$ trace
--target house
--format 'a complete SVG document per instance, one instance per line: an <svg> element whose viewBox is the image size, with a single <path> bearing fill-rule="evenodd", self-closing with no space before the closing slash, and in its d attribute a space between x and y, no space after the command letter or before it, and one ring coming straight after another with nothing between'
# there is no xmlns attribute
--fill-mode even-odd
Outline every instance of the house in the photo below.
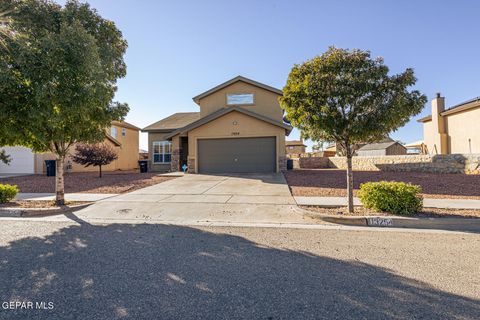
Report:
<svg viewBox="0 0 480 320"><path fill-rule="evenodd" d="M391 137L387 137L382 140L378 142L374 143L359 143L353 146L354 152L354 156L372 156L395 155L404 155L408 153L406 147L390 138ZM333 143L324 150L324 156L328 157L332 157L338 155L342 156L342 150L337 149L337 145Z"/></svg>
<svg viewBox="0 0 480 320"><path fill-rule="evenodd" d="M426 152L433 155L438 154L457 154L480 153L480 137L479 133L480 113L480 97L475 98L453 106L445 110L445 98L441 96L438 92L436 96L432 101L432 115L417 120L423 124L424 143L426 147Z"/></svg>
<svg viewBox="0 0 480 320"><path fill-rule="evenodd" d="M286 153L287 155L294 154L302 154L306 152L306 146L303 142L302 140L294 140L290 141L286 141Z"/></svg>
<svg viewBox="0 0 480 320"><path fill-rule="evenodd" d="M387 138L377 143L372 143L366 144L359 148L356 152L356 156L377 156L398 155L407 155L407 148L398 142L391 139L392 138Z"/></svg>
<svg viewBox="0 0 480 320"><path fill-rule="evenodd" d="M176 113L146 127L142 131L148 133L150 165L150 171L178 171L187 164L189 173L236 173L259 172L277 172L286 169L285 144L285 136L291 132L292 127L283 121L283 112L277 99L282 95L282 91L272 87L241 76L238 76L194 97L193 101L199 106L199 112Z"/></svg>
<svg viewBox="0 0 480 320"><path fill-rule="evenodd" d="M332 157L336 156L337 152L336 145L334 142L333 144L331 144L324 149L326 150L323 150L323 156L328 157Z"/></svg>
<svg viewBox="0 0 480 320"><path fill-rule="evenodd" d="M123 122L113 121L110 128L107 129L106 136L104 143L110 146L117 152L118 158L108 165L102 166L102 170L106 171L125 170L133 170L138 167L139 151L139 128L127 122ZM12 160L8 166L0 162L0 173L35 174L42 174L46 173L45 160L55 160L55 155L51 153L34 153L31 149L17 146L15 147L3 147L10 156ZM98 167L85 167L72 161L70 155L75 154L75 146L71 146L70 153L65 160L65 172L80 172L97 171Z"/></svg>
<svg viewBox="0 0 480 320"><path fill-rule="evenodd" d="M148 160L148 150L140 149L139 150L139 160Z"/></svg>
<svg viewBox="0 0 480 320"><path fill-rule="evenodd" d="M407 149L407 154L427 154L426 147L422 139L418 141L412 142L405 145L405 146Z"/></svg>

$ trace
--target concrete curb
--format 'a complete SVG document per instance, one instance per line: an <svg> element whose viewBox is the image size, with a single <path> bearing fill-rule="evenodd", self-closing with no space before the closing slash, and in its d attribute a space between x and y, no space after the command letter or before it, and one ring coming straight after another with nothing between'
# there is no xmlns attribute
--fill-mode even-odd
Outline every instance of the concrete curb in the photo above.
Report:
<svg viewBox="0 0 480 320"><path fill-rule="evenodd" d="M423 207L427 208L464 209L480 209L480 200L470 199L443 199L423 198ZM344 197L317 197L297 196L293 196L298 205L312 206L327 207L339 207L347 205L347 199ZM361 206L362 204L359 198L354 197L354 206Z"/></svg>
<svg viewBox="0 0 480 320"><path fill-rule="evenodd" d="M306 214L308 217L325 222L351 226L383 227L398 228L432 229L459 231L476 232L480 233L480 219L474 218L418 218L402 217L380 216L369 216L347 217L343 217L328 215L310 214Z"/></svg>
<svg viewBox="0 0 480 320"><path fill-rule="evenodd" d="M74 210L81 209L94 203L92 202L90 203L78 204L69 206L64 208L58 208L60 207L52 208L26 208L10 207L6 207L0 208L0 217L22 217L35 216L39 216L43 214L52 215L59 215Z"/></svg>

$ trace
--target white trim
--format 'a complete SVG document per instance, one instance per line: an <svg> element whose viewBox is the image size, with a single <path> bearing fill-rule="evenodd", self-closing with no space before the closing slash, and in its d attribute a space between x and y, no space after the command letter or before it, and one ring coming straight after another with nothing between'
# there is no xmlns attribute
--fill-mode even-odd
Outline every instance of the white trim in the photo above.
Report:
<svg viewBox="0 0 480 320"><path fill-rule="evenodd" d="M155 164L170 164L171 162L172 161L164 162L166 161L160 162L156 162L155 159L155 154L162 155L162 158L169 154L171 160L172 152L172 143L173 142L164 140L165 141L153 141L152 144L152 163ZM162 151L164 152L155 153L155 145L162 146ZM165 147L168 145L170 149L170 152L168 153L164 153Z"/></svg>

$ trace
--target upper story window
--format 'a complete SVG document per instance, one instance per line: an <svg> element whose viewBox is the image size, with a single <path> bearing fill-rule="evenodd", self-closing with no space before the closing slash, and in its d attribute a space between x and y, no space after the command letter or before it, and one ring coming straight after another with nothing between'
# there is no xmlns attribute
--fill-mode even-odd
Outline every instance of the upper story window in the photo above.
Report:
<svg viewBox="0 0 480 320"><path fill-rule="evenodd" d="M242 94L227 94L227 105L249 105L254 104L254 94L252 93L244 93Z"/></svg>
<svg viewBox="0 0 480 320"><path fill-rule="evenodd" d="M110 134L112 137L117 138L117 128L113 126L112 125L110 132L111 130Z"/></svg>
<svg viewBox="0 0 480 320"><path fill-rule="evenodd" d="M122 136L124 136L125 138L126 134L126 128L122 128L121 132Z"/></svg>

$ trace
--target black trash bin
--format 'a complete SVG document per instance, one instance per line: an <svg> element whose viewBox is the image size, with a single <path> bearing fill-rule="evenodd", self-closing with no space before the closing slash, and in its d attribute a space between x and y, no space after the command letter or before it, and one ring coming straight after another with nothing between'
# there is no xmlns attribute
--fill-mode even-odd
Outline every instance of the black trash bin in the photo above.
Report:
<svg viewBox="0 0 480 320"><path fill-rule="evenodd" d="M148 170L148 160L141 160L139 161L138 161L140 172L141 173L146 173Z"/></svg>
<svg viewBox="0 0 480 320"><path fill-rule="evenodd" d="M56 161L54 160L45 160L46 170L46 175L49 176L55 176L56 166Z"/></svg>
<svg viewBox="0 0 480 320"><path fill-rule="evenodd" d="M293 170L293 159L287 159L287 170Z"/></svg>

